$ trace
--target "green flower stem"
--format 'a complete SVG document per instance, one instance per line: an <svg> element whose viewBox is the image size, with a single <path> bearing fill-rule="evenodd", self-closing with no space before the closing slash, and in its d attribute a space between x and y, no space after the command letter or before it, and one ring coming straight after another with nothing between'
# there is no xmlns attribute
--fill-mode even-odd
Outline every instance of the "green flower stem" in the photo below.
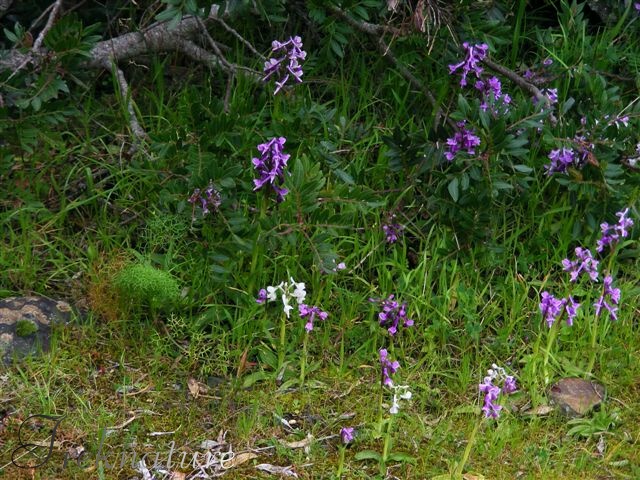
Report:
<svg viewBox="0 0 640 480"><path fill-rule="evenodd" d="M596 347L598 343L598 333L600 329L600 316L604 314L601 310L600 315L596 316L590 326L591 340L589 359L586 372L591 375L595 366L596 354ZM603 279L610 274L614 260L616 256L618 247L616 245L616 248L609 257L609 261L606 269L603 273ZM604 296L604 282L599 296Z"/></svg>
<svg viewBox="0 0 640 480"><path fill-rule="evenodd" d="M391 446L391 438L393 423L394 416L392 413L387 420L387 425L384 442L382 455L380 461L380 474L384 477L386 474L386 464Z"/></svg>
<svg viewBox="0 0 640 480"><path fill-rule="evenodd" d="M462 459L458 463L455 470L452 475L452 479L458 480L463 478L462 476L464 467L467 462L474 444L477 433L484 419L482 416L476 424L469 438Z"/></svg>
<svg viewBox="0 0 640 480"><path fill-rule="evenodd" d="M379 396L379 404L378 413L379 411L377 426L378 424L378 431L381 435L382 434L383 422L383 411L384 389L384 385L382 382L382 375L381 377L380 384L381 386Z"/></svg>
<svg viewBox="0 0 640 480"><path fill-rule="evenodd" d="M544 386L548 385L550 381L550 377L548 369L548 365L551 349L555 340L560 323L564 315L564 309L563 312L555 321L551 327L547 337L547 344L544 353L542 371L543 369Z"/></svg>
<svg viewBox="0 0 640 480"><path fill-rule="evenodd" d="M303 350L301 359L300 372L300 388L302 388L304 384L305 378L305 372L307 361L307 348L309 333L305 328L305 332L303 340Z"/></svg>
<svg viewBox="0 0 640 480"><path fill-rule="evenodd" d="M286 315L281 315L280 332L280 343L278 353L278 375L284 363L286 342Z"/></svg>
<svg viewBox="0 0 640 480"><path fill-rule="evenodd" d="M342 375L344 371L344 363L345 345L344 338L345 334L344 327L341 332L340 343L340 355L339 370Z"/></svg>
<svg viewBox="0 0 640 480"><path fill-rule="evenodd" d="M336 473L336 478L340 478L342 474L344 467L344 463L345 453L346 447L343 445L339 447L339 456L338 465Z"/></svg>

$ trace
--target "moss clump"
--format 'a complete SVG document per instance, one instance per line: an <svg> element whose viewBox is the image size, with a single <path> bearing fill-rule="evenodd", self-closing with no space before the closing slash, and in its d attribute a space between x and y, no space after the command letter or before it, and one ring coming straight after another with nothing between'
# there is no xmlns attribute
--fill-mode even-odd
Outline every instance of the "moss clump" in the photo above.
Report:
<svg viewBox="0 0 640 480"><path fill-rule="evenodd" d="M125 267L117 273L114 279L114 285L119 292L122 298L128 300L131 305L143 307L148 307L154 310L158 310L169 309L177 303L180 297L180 290L177 280L169 273L144 264L135 264Z"/></svg>
<svg viewBox="0 0 640 480"><path fill-rule="evenodd" d="M34 321L26 319L21 319L16 322L16 333L18 337L26 337L35 334L38 330L38 325Z"/></svg>

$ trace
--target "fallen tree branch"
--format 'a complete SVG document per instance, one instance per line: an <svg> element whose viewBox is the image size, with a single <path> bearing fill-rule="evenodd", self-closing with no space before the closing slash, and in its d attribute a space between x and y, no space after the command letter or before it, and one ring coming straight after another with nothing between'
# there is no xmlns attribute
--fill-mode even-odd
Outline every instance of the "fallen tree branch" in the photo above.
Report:
<svg viewBox="0 0 640 480"><path fill-rule="evenodd" d="M142 140L149 139L145 131L139 123L129 91L129 87L125 77L123 71L113 63L108 64L110 65L105 65L105 68L115 74L123 100L126 103L129 116L129 123L134 139L133 149L135 149Z"/></svg>
<svg viewBox="0 0 640 480"><path fill-rule="evenodd" d="M216 17L214 20L222 25L227 31L233 35L239 40L255 55L262 60L265 61L266 57L257 51L253 45L241 36L236 30L231 27L220 17Z"/></svg>
<svg viewBox="0 0 640 480"><path fill-rule="evenodd" d="M204 21L200 18L192 15L186 16L173 28L169 28L168 22L157 22L142 31L127 33L108 40L97 42L90 51L88 60L84 63L85 67L98 70L107 70L115 76L122 97L126 104L131 132L134 139L134 149L143 140L148 138L137 117L129 87L123 71L118 65L124 62L145 54L165 52L180 52L195 60L206 64L210 67L219 67L232 77L239 71L243 71L253 78L259 78L261 74L252 69L228 62L224 57L219 47L207 31L205 22L216 20L221 22L228 14L226 8L222 9L217 5L213 5ZM49 13L47 23L38 36L31 50L24 54L17 49L1 52L6 54L0 56L0 71L7 70L13 71L5 84L30 62L37 69L45 59L43 43L47 33L53 26L62 6L62 0L57 0L47 9ZM215 54L197 45L193 40L203 32ZM0 8L10 1L0 0Z"/></svg>
<svg viewBox="0 0 640 480"><path fill-rule="evenodd" d="M45 37L52 27L60 9L62 6L62 0L56 0L51 9L47 22L45 26L39 34L34 43L32 50L35 52L39 52Z"/></svg>
<svg viewBox="0 0 640 480"><path fill-rule="evenodd" d="M230 73L234 70L232 66L226 59L209 33L206 26L199 17L195 17L203 34L208 42L210 46L218 57L222 68L228 73Z"/></svg>
<svg viewBox="0 0 640 480"><path fill-rule="evenodd" d="M50 11L48 17L47 22L33 44L30 54L25 56L22 61L14 70L6 81L10 80L30 62L34 60L37 57L42 55L41 49L45 36L51 29L62 5L62 0L56 0L56 2L48 7L45 12ZM45 13L41 14L45 16Z"/></svg>

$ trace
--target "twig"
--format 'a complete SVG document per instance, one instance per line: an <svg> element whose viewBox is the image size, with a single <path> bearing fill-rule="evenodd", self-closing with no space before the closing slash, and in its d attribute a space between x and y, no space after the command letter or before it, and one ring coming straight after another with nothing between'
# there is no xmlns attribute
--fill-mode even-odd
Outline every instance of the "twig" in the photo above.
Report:
<svg viewBox="0 0 640 480"><path fill-rule="evenodd" d="M46 24L42 31L41 31L33 45L32 51L37 52L39 51L46 35L53 26L55 20L59 11L62 6L62 0L56 0L55 4L54 4L50 13Z"/></svg>
<svg viewBox="0 0 640 480"><path fill-rule="evenodd" d="M49 6L45 8L45 10L41 13L39 17L34 20L31 24L29 28L29 32L30 31L35 28L54 6L54 4L50 4Z"/></svg>
<svg viewBox="0 0 640 480"><path fill-rule="evenodd" d="M56 17L62 5L62 0L57 0L54 4L48 7L47 10L51 10L49 14L47 22L45 26L39 34L34 43L31 50L31 54L26 56L22 62L11 74L7 79L6 82L10 80L31 61L36 56L41 54L40 50L45 37L48 32L53 26Z"/></svg>
<svg viewBox="0 0 640 480"><path fill-rule="evenodd" d="M104 64L104 68L108 70L113 74L115 74L123 100L126 102L130 125L134 138L138 142L148 139L148 137L145 131L141 126L137 118L134 107L133 102L129 93L129 87L123 72L116 64L105 60Z"/></svg>
<svg viewBox="0 0 640 480"><path fill-rule="evenodd" d="M219 17L215 17L214 20L221 24L227 31L233 35L243 43L253 54L257 56L262 60L266 60L266 57L261 54L254 48L252 44L245 39L234 29L227 24L223 19Z"/></svg>
<svg viewBox="0 0 640 480"><path fill-rule="evenodd" d="M199 16L195 16L196 20L209 44L214 51L218 57L220 62L223 69L229 73L233 72L234 70L232 66L225 58L218 46L209 33L205 25Z"/></svg>
<svg viewBox="0 0 640 480"><path fill-rule="evenodd" d="M373 35L380 35L386 33L391 33L395 35L401 35L403 32L399 29L394 27L375 24L363 21L357 20L350 16L342 9L334 5L328 5L328 8L345 20L348 24L361 31Z"/></svg>

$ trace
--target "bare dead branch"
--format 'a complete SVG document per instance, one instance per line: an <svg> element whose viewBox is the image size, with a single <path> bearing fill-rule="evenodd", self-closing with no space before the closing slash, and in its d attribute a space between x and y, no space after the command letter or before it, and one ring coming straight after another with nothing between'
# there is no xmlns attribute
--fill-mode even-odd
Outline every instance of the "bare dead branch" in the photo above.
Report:
<svg viewBox="0 0 640 480"><path fill-rule="evenodd" d="M50 30L52 28L59 11L62 6L62 0L56 0L56 2L54 3L45 26L39 34L34 43L32 50L35 52L39 52L41 48L43 42L46 35Z"/></svg>
<svg viewBox="0 0 640 480"><path fill-rule="evenodd" d="M343 19L346 23L363 32L372 35L382 35L386 33L391 33L395 35L399 35L403 34L403 30L390 26L380 25L354 19L354 18L350 16L342 9L334 5L328 5L328 8Z"/></svg>
<svg viewBox="0 0 640 480"><path fill-rule="evenodd" d="M266 57L261 54L254 48L252 44L245 39L234 29L227 24L223 19L218 17L214 19L214 20L222 25L227 31L233 35L243 43L251 52L265 62Z"/></svg>
<svg viewBox="0 0 640 480"><path fill-rule="evenodd" d="M44 12L50 11L46 25L39 34L32 47L30 55L25 55L20 64L16 66L7 80L8 82L30 62L34 60L37 56L41 55L41 50L42 44L46 35L53 26L57 15L62 5L62 0L56 0L56 2L48 7Z"/></svg>
<svg viewBox="0 0 640 480"><path fill-rule="evenodd" d="M127 105L127 109L129 116L130 127L135 141L134 146L144 140L148 139L148 137L138 120L130 93L128 84L122 70L113 63L109 63L104 65L106 69L115 74L123 100Z"/></svg>
<svg viewBox="0 0 640 480"><path fill-rule="evenodd" d="M233 72L233 68L226 59L209 33L206 26L199 17L196 17L196 21L197 21L203 34L207 40L210 46L218 57L222 68L229 73Z"/></svg>
<svg viewBox="0 0 640 480"><path fill-rule="evenodd" d="M190 40L184 39L176 39L176 43L175 46L176 50L180 51L195 61L206 64L211 67L219 66L227 71L228 67L222 66L220 57L217 56L199 46Z"/></svg>

